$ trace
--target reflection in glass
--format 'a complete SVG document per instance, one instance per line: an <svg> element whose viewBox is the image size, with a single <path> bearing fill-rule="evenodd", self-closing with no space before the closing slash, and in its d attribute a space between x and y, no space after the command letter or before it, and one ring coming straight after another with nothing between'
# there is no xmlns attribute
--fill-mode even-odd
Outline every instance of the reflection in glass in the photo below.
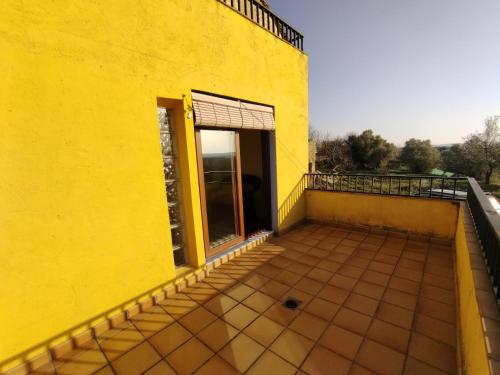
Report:
<svg viewBox="0 0 500 375"><path fill-rule="evenodd" d="M211 249L238 237L238 224L236 198L237 197L236 174L236 135L234 131L209 130L200 130L201 146L203 163L208 225L209 239Z"/></svg>

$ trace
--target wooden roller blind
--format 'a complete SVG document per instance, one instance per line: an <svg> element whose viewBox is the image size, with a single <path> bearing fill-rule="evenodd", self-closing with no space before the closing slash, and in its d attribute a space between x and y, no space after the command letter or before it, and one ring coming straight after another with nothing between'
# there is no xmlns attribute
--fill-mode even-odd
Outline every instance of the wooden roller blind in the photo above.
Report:
<svg viewBox="0 0 500 375"><path fill-rule="evenodd" d="M195 126L209 126L231 128L242 128L262 130L275 130L274 112L272 107L244 102L239 100L233 100L210 95L192 92L192 97L195 116Z"/></svg>

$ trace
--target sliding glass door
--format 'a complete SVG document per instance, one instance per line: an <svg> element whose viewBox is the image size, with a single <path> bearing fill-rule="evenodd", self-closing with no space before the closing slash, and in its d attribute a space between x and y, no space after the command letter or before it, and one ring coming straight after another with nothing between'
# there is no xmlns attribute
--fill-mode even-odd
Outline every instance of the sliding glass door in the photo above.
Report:
<svg viewBox="0 0 500 375"><path fill-rule="evenodd" d="M199 129L196 133L201 200L203 216L206 256L211 256L221 252L233 245L243 240L244 229L243 224L241 189L241 174L239 148L239 135L237 131Z"/></svg>

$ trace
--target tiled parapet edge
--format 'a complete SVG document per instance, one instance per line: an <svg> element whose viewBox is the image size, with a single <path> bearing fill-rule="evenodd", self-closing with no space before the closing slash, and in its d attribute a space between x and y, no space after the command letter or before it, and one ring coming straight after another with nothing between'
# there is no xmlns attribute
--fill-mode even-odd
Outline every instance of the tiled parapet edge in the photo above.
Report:
<svg viewBox="0 0 500 375"><path fill-rule="evenodd" d="M463 223L458 223L456 240L458 289L459 298L460 332L462 356L462 369L464 374L483 373L500 374L500 312L482 251L481 245L478 239L475 226L467 204L464 201L461 205L461 212Z"/></svg>
<svg viewBox="0 0 500 375"><path fill-rule="evenodd" d="M0 374L11 375L24 375L50 365L52 361L60 358L66 354L105 332L121 324L132 317L148 309L163 300L171 297L180 292L184 289L202 281L206 277L214 270L220 266L254 248L268 240L274 234L271 232L266 232L254 236L239 245L237 245L218 257L208 260L204 266L185 273L163 286L160 291L141 299L140 301L81 332L60 343L52 346L42 353L29 357L29 352L26 356L26 359L21 363L10 369L3 370Z"/></svg>

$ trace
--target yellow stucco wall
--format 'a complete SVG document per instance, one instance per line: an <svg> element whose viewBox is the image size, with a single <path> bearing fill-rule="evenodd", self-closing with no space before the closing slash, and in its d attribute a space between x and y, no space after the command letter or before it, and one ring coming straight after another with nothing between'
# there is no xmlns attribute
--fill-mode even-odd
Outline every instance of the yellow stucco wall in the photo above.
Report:
<svg viewBox="0 0 500 375"><path fill-rule="evenodd" d="M278 201L281 229L305 217L304 194L298 194L293 205L286 204L307 168L307 56L215 0L98 1L69 1L3 0L0 15L0 71L2 75L0 94L0 212L0 263L2 307L0 311L0 361L162 284L175 276L171 251L156 114L157 98L177 99L177 108L188 107L192 88L275 106ZM184 174L190 177L188 204L192 209L192 263L196 266L204 261L194 147L193 123L181 111L176 112L188 158Z"/></svg>
<svg viewBox="0 0 500 375"><path fill-rule="evenodd" d="M460 209L455 239L457 280L457 290L459 305L459 318L461 341L462 365L465 374L489 374L490 372L483 328L476 295L475 290L475 283L471 267L471 263L464 224L464 212L465 206Z"/></svg>
<svg viewBox="0 0 500 375"><path fill-rule="evenodd" d="M306 194L307 202L307 219L328 222L338 222L350 224L357 224L397 229L410 232L433 235L442 237L453 238L455 234L459 204L451 201L433 199L400 197L396 196L383 196L375 194L364 194L308 190Z"/></svg>

